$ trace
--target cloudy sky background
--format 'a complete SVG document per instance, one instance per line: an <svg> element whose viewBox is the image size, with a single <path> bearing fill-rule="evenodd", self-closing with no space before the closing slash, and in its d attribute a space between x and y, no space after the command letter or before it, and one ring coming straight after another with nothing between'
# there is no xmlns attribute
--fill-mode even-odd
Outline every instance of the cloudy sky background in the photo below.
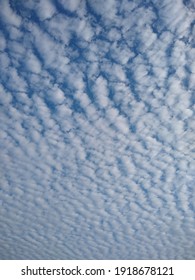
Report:
<svg viewBox="0 0 195 280"><path fill-rule="evenodd" d="M195 76L195 5L193 0L60 0L34 1L0 0L0 148L0 259L195 259L195 136L194 102Z"/></svg>

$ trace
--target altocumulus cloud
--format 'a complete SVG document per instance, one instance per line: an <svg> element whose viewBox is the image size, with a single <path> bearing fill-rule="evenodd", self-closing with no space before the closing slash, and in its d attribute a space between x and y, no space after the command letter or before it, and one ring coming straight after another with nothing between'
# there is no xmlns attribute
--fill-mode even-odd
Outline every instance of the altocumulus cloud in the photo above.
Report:
<svg viewBox="0 0 195 280"><path fill-rule="evenodd" d="M0 104L1 108L0 137L1 152L0 159L1 176L0 195L0 259L195 259L195 155L194 134L195 128L194 109L195 69L195 31L194 18L195 6L193 0L121 0L64 0L32 1L0 0Z"/></svg>

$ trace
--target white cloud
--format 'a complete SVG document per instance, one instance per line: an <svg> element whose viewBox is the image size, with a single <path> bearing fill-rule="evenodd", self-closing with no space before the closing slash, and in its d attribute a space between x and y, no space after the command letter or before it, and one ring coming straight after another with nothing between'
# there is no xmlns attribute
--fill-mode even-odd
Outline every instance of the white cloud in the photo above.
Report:
<svg viewBox="0 0 195 280"><path fill-rule="evenodd" d="M178 0L174 2L168 0L166 1L162 1L164 2L157 6L159 6L160 16L161 16L164 23L168 28L171 31L175 33L176 32L179 37L182 37L188 30L191 19L187 18L190 16L191 18L191 16L187 10L185 8L184 4L182 0Z"/></svg>
<svg viewBox="0 0 195 280"><path fill-rule="evenodd" d="M63 6L64 8L71 11L72 12L74 12L78 10L79 8L79 6L81 2L81 0L77 0L73 1L69 0L60 0L60 2Z"/></svg>
<svg viewBox="0 0 195 280"><path fill-rule="evenodd" d="M99 76L95 82L94 89L95 94L95 98L96 98L98 102L101 107L107 107L109 103L108 94L107 82L104 78L100 76L100 78Z"/></svg>
<svg viewBox="0 0 195 280"><path fill-rule="evenodd" d="M92 0L88 3L92 6L91 7L97 14L102 16L106 18L110 18L110 19L114 16L115 16L117 10L116 9L117 2L114 0L109 0L105 2L103 0L95 1L97 0Z"/></svg>
<svg viewBox="0 0 195 280"><path fill-rule="evenodd" d="M194 163L194 121L193 108L194 71L193 29L192 4L179 1L174 2L166 0L149 2L144 6L142 1L80 1L29 1L19 4L11 1L3 2L1 12L2 30L0 36L1 83L0 87L1 121L0 126L1 158L0 162L1 178L1 218L0 240L3 245L0 255L2 259L187 259L194 259Z"/></svg>
<svg viewBox="0 0 195 280"><path fill-rule="evenodd" d="M5 49L6 45L6 41L4 36L0 31L0 51L3 51Z"/></svg>
<svg viewBox="0 0 195 280"><path fill-rule="evenodd" d="M31 72L35 72L33 73L39 74L41 71L41 64L38 58L32 53L30 53L26 58L26 60L25 58L27 69Z"/></svg>
<svg viewBox="0 0 195 280"><path fill-rule="evenodd" d="M2 18L4 22L4 23L15 26L16 27L20 27L21 23L21 18L17 15L18 14L14 12L10 5L10 1L1 1L1 11L0 13Z"/></svg>
<svg viewBox="0 0 195 280"><path fill-rule="evenodd" d="M53 104L61 104L63 103L65 99L64 96L64 92L56 85L54 85L52 89L53 90L48 93L49 99L53 102L55 103Z"/></svg>
<svg viewBox="0 0 195 280"><path fill-rule="evenodd" d="M54 6L50 0L46 2L42 0L40 2L39 0L37 7L36 7L37 9L36 10L40 19L43 20L49 19L55 14L56 10Z"/></svg>

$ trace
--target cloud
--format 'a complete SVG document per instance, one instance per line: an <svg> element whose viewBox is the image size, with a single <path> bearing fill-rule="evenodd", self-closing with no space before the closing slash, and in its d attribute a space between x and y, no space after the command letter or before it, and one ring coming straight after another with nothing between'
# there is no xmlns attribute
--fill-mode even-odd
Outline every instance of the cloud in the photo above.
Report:
<svg viewBox="0 0 195 280"><path fill-rule="evenodd" d="M61 5L63 5L63 7L67 10L68 10L72 12L77 12L79 8L79 5L84 1L77 0L73 1L69 0L60 0Z"/></svg>
<svg viewBox="0 0 195 280"><path fill-rule="evenodd" d="M89 1L91 8L96 14L106 18L108 18L112 19L115 15L117 10L116 11L116 6L118 3L117 1L111 0L110 0L105 3L104 2L103 0L98 1L94 0L95 1L91 0L93 1Z"/></svg>
<svg viewBox="0 0 195 280"><path fill-rule="evenodd" d="M5 24L11 25L12 27L12 25L18 28L20 27L21 23L21 18L16 14L18 13L15 13L11 6L9 1L1 1L2 8L1 11L2 20L4 23Z"/></svg>
<svg viewBox="0 0 195 280"><path fill-rule="evenodd" d="M0 259L195 259L194 197L194 100L193 93L195 72L193 34L193 1L176 1L164 0L160 2L152 1L85 1L29 1L19 4L15 1L1 1L0 62L0 103L1 107L0 140L1 147L0 164L1 180L0 197L1 225L0 234Z"/></svg>
<svg viewBox="0 0 195 280"><path fill-rule="evenodd" d="M37 13L40 19L40 20L44 20L52 18L52 17L55 13L56 11L55 7L52 3L52 1L47 1L47 3L44 3L46 2L42 0L38 2L37 9Z"/></svg>

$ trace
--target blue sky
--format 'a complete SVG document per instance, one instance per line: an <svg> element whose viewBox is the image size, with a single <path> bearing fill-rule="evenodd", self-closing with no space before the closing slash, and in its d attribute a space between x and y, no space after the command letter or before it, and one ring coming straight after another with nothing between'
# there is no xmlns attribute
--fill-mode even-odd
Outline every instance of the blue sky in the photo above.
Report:
<svg viewBox="0 0 195 280"><path fill-rule="evenodd" d="M195 140L194 98L195 80L195 5L193 0L62 0L32 1L0 0L0 132L1 155L0 159L0 259L195 259Z"/></svg>

